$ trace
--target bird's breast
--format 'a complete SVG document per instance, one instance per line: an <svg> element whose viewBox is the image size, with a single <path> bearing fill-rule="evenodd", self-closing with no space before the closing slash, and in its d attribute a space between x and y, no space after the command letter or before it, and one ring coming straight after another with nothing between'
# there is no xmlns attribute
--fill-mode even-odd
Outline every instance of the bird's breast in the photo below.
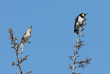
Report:
<svg viewBox="0 0 110 74"><path fill-rule="evenodd" d="M78 22L82 23L80 22L84 21L84 18L80 17L78 18Z"/></svg>

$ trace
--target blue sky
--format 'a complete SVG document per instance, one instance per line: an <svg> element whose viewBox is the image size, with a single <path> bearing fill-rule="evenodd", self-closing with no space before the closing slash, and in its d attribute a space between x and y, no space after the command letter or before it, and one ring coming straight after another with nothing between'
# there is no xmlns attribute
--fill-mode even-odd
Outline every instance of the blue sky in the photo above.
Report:
<svg viewBox="0 0 110 74"><path fill-rule="evenodd" d="M16 63L16 56L14 52L14 49L10 48L11 44L9 43L12 42L6 39L9 38L9 34L7 32L10 26L12 28L14 32L14 36L15 36L20 39L21 39L23 35L29 26L33 26L32 29L32 34L30 39L31 43L32 44L25 43L24 48L23 55L20 54L20 57L24 57L25 55L29 54L28 59L21 64L22 69L24 74L30 70L34 72L31 74L64 74L71 73L71 69L69 69L69 64L73 65L72 64L72 61L68 59L70 55L73 55L74 49L72 46L74 45L78 37L74 32L74 28L73 28L76 16L81 12L87 13L89 14L85 17L87 18L85 29L82 34L86 36L81 38L81 39L85 41L85 46L80 49L79 54L81 57L77 59L79 60L83 60L87 57L93 58L92 59L91 64L87 66L84 69L80 68L75 69L75 72L81 72L81 74L110 74L109 61L110 63L110 46L110 42L109 37L110 39L109 30L109 26L110 28L109 21L110 11L109 9L110 5L110 1L108 0L56 0L0 0L0 31L1 35L0 40L0 60L1 58L0 63L1 63L0 68L0 74L14 74L17 70L17 68L19 73L19 68L16 66L9 66L11 65L10 61L15 61Z"/></svg>

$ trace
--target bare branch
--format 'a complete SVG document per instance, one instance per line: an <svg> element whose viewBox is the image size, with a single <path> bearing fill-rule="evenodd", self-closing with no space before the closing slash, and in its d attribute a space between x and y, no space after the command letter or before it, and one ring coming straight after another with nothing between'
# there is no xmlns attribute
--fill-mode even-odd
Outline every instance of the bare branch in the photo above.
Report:
<svg viewBox="0 0 110 74"><path fill-rule="evenodd" d="M13 64L11 66L15 65L19 65L17 64L13 61L11 63Z"/></svg>
<svg viewBox="0 0 110 74"><path fill-rule="evenodd" d="M18 70L17 69L16 73L13 74L18 74Z"/></svg>
<svg viewBox="0 0 110 74"><path fill-rule="evenodd" d="M69 63L70 68L69 66L69 69L72 69L73 65L72 67Z"/></svg>
<svg viewBox="0 0 110 74"><path fill-rule="evenodd" d="M72 57L74 56L69 56L70 59L74 58Z"/></svg>
<svg viewBox="0 0 110 74"><path fill-rule="evenodd" d="M27 74L32 73L32 71L28 71L28 72L25 73Z"/></svg>
<svg viewBox="0 0 110 74"><path fill-rule="evenodd" d="M16 50L16 52L18 64L17 64L14 62L12 60L11 64L12 63L11 67L12 66L16 64L18 67L19 65L20 73L23 74L22 71L22 70L19 57L18 52L18 50L20 43L18 44L19 43L14 41L19 40L18 38L14 37L14 35L12 34L14 34L12 29L10 27L9 30L6 32L10 33L9 41L10 40L11 40L11 44L14 44L14 46L10 46Z"/></svg>
<svg viewBox="0 0 110 74"><path fill-rule="evenodd" d="M80 40L80 37L83 36L84 38L84 35L81 35L82 31L84 31L84 27L83 29L82 27L87 24L84 24L81 28L80 32L79 33L79 38L77 39L76 44L72 47L74 47L74 55L68 57L73 60L73 65L71 65L73 66L69 65L70 67L68 68L72 69L72 74L81 74L79 73L75 73L74 70L76 68L80 67L84 68L86 65L90 64L91 58L87 59L83 60L85 61L80 61L76 62L76 59L80 56L76 56L78 53L79 49L83 46L84 46L83 42L84 44L84 41ZM78 66L75 66L77 62ZM77 51L77 49L78 49L78 50Z"/></svg>
<svg viewBox="0 0 110 74"><path fill-rule="evenodd" d="M10 36L8 40L11 40L11 44L12 44L14 45L10 47L15 49L14 53L15 51L17 58L17 62L16 64L13 60L11 63L13 64L10 66L17 65L19 67L20 71L21 74L23 74L21 66L21 63L25 60L27 60L28 55L27 55L22 59L20 60L18 51L19 53L19 50L18 49L21 43L22 42L19 43L15 41L20 39L17 38L13 36L15 35L12 34L14 34L12 29L10 27L7 32L10 33ZM33 71L29 71L25 74L31 73ZM18 72L15 73L18 74Z"/></svg>
<svg viewBox="0 0 110 74"><path fill-rule="evenodd" d="M83 32L83 28L81 28L81 30L79 34L79 37L75 45L73 46L75 46L74 51L74 55L72 56L74 56L72 69L72 74L74 73L75 66L76 56L76 51L77 53L76 49L78 45L77 45L79 42L81 35L82 30Z"/></svg>
<svg viewBox="0 0 110 74"><path fill-rule="evenodd" d="M21 63L25 60L27 60L28 55L27 55L22 59L21 59L20 63Z"/></svg>

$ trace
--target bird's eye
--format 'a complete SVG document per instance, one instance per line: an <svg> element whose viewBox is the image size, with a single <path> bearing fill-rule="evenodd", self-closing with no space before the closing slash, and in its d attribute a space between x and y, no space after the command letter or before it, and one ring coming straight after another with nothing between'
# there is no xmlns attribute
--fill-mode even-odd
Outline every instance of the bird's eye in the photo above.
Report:
<svg viewBox="0 0 110 74"><path fill-rule="evenodd" d="M81 15L84 16L84 14Z"/></svg>

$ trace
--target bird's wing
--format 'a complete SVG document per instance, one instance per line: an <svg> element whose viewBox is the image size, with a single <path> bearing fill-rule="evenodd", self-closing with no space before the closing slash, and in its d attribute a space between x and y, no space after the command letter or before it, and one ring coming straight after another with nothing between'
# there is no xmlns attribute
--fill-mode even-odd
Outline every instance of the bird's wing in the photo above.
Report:
<svg viewBox="0 0 110 74"><path fill-rule="evenodd" d="M31 38L31 33L32 29L30 32L30 36Z"/></svg>
<svg viewBox="0 0 110 74"><path fill-rule="evenodd" d="M23 36L24 38L27 33L27 31L26 31Z"/></svg>
<svg viewBox="0 0 110 74"><path fill-rule="evenodd" d="M21 43L25 43L24 38L27 32L28 31L26 31L23 36L21 42Z"/></svg>
<svg viewBox="0 0 110 74"><path fill-rule="evenodd" d="M80 15L78 15L75 20L74 29L76 26L76 24L78 20L78 16Z"/></svg>

